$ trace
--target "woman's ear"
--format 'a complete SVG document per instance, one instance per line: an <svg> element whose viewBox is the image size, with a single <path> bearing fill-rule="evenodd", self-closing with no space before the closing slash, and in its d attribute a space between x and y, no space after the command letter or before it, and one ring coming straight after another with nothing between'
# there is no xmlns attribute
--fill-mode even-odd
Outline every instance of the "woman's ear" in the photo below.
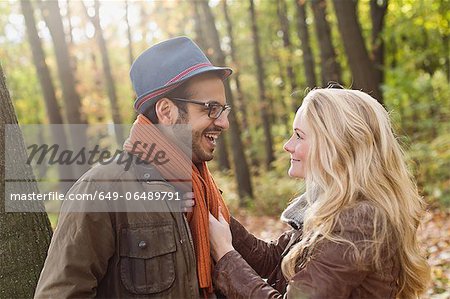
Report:
<svg viewBox="0 0 450 299"><path fill-rule="evenodd" d="M178 116L178 111L177 107L173 104L173 102L166 98L162 98L156 103L155 107L156 115L158 118L159 123L165 125L171 125L175 123Z"/></svg>

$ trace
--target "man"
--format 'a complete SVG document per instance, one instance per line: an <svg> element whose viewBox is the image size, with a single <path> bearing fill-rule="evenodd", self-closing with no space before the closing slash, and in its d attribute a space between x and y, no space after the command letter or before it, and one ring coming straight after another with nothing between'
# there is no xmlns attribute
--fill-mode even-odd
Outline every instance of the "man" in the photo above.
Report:
<svg viewBox="0 0 450 299"><path fill-rule="evenodd" d="M230 108L226 103L223 81L232 73L230 69L213 66L197 46L187 37L179 37L155 45L141 54L131 67L130 75L137 97L134 108L140 113L124 146L124 155L134 159L129 171L120 162L95 166L80 178L67 194L92 193L98 192L124 194L140 194L173 193L179 190L192 191L196 202L194 210L186 214L178 211L139 212L128 207L102 213L85 210L81 213L61 213L60 217L35 294L35 298L97 297L184 298L198 298L200 294L208 296L212 293L211 266L208 232L208 215L210 210L217 218L219 207L229 220L229 215L220 193L204 163L212 159L217 139L221 133L229 127L227 118ZM187 150L192 136L192 158L185 164ZM192 132L174 129L177 125L188 126ZM185 176L189 177L189 188L182 182ZM161 163L140 163L156 161ZM143 205L143 211L148 207Z"/></svg>

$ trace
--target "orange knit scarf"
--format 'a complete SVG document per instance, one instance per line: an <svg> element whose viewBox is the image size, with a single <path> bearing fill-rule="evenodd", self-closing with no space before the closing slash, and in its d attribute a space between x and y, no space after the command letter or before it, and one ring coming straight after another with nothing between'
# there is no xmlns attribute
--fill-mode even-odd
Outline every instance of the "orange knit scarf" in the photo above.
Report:
<svg viewBox="0 0 450 299"><path fill-rule="evenodd" d="M212 280L212 272L213 264L210 254L209 231L209 211L218 219L219 205L225 218L229 223L230 217L229 212L224 202L220 192L211 175L205 162L198 166L194 165L189 157L143 115L138 116L131 129L130 134L123 147L126 151L131 153L134 145L134 150L143 153L142 158L149 162L155 160L155 154L159 151L165 151L167 163L159 165L156 163L153 164L164 178L170 181L182 180L191 174L192 184L195 200L195 205L192 212L187 213L187 219L192 233L197 262L197 272L200 288L209 293L213 293ZM149 149L151 144L155 144L150 154Z"/></svg>

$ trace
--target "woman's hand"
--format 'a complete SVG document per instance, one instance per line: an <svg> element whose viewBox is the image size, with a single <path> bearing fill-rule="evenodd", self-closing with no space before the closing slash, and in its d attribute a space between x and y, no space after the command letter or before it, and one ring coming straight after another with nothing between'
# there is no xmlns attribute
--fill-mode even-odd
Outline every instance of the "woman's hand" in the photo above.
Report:
<svg viewBox="0 0 450 299"><path fill-rule="evenodd" d="M229 225L222 215L220 208L219 209L219 221L209 212L209 234L211 250L211 254L213 258L216 262L220 260L224 255L230 251L234 250L232 243L232 237Z"/></svg>

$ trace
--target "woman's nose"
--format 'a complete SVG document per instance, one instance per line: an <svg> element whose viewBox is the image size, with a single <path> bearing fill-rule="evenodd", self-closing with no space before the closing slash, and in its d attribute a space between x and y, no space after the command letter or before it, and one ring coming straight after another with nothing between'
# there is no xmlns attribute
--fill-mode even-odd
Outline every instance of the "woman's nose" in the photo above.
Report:
<svg viewBox="0 0 450 299"><path fill-rule="evenodd" d="M291 143L291 139L290 139L284 144L283 149L288 152L290 153L294 152L292 150Z"/></svg>

